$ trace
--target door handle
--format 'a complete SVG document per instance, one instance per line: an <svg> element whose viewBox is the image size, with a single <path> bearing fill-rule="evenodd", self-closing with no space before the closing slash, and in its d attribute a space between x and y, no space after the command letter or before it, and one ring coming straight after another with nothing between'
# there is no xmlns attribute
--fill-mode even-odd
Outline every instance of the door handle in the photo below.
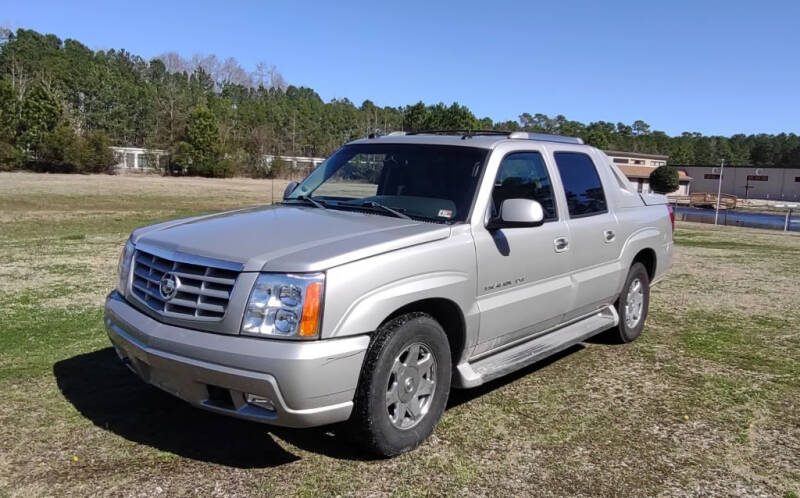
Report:
<svg viewBox="0 0 800 498"><path fill-rule="evenodd" d="M567 250L568 250L569 244L568 239L565 237L559 237L554 240L555 251L558 252L563 252Z"/></svg>
<svg viewBox="0 0 800 498"><path fill-rule="evenodd" d="M616 235L614 231L609 229L604 231L604 237L606 242L612 242L615 238Z"/></svg>

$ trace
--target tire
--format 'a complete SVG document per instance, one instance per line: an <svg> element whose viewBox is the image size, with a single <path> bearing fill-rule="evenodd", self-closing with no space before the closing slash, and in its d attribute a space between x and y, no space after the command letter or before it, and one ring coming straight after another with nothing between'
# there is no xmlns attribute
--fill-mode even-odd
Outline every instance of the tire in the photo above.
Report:
<svg viewBox="0 0 800 498"><path fill-rule="evenodd" d="M366 355L355 397L354 409L349 424L351 433L368 452L383 456L392 456L414 449L431 434L444 411L450 391L452 363L448 339L441 325L426 313L409 313L389 321L376 331Z"/></svg>
<svg viewBox="0 0 800 498"><path fill-rule="evenodd" d="M618 343L628 343L634 341L641 333L645 324L649 307L649 297L650 287L649 274L642 263L634 263L630 269L623 289L615 305L619 318L619 325L613 329L609 330L607 337L612 341Z"/></svg>

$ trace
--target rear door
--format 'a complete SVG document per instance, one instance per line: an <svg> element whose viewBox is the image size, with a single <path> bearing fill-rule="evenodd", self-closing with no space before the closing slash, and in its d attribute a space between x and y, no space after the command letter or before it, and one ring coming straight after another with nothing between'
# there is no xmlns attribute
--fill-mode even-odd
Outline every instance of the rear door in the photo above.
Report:
<svg viewBox="0 0 800 498"><path fill-rule="evenodd" d="M566 320L587 314L615 300L619 282L619 257L622 237L619 231L618 220L609 207L609 203L597 167L589 155L581 151L560 151L556 148L552 155L560 176L562 188L567 202L569 231L570 235L569 246L571 257L572 276L575 287L575 300L572 308L565 316Z"/></svg>

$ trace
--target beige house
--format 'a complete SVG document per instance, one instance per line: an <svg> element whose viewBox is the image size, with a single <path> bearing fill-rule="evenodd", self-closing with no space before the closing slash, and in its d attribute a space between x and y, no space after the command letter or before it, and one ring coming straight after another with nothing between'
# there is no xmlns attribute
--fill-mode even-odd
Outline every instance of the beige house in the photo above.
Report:
<svg viewBox="0 0 800 498"><path fill-rule="evenodd" d="M664 155L617 151L611 150L604 150L605 154L609 156L614 164L620 169L633 184L637 186L638 191L644 193L650 193L649 181L649 177L653 170L659 167L667 164L668 156ZM685 171L679 169L679 189L671 194L674 195L688 195L690 191L690 183L692 179Z"/></svg>

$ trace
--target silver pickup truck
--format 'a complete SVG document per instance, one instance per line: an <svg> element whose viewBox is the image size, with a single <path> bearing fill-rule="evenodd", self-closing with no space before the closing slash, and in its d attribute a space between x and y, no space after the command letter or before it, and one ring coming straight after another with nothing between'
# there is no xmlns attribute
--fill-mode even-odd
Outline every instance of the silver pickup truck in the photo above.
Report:
<svg viewBox="0 0 800 498"><path fill-rule="evenodd" d="M665 196L640 194L602 152L574 138L517 132L447 133L397 133L354 141L342 147L301 182L288 185L282 203L161 223L133 231L120 257L118 287L106 298L105 321L110 339L122 361L144 380L202 408L223 414L280 426L307 427L347 421L350 433L371 452L389 456L412 449L430 435L445 409L451 387L472 388L602 333L622 343L640 335L647 315L650 286L664 275L671 264L673 217Z"/></svg>

